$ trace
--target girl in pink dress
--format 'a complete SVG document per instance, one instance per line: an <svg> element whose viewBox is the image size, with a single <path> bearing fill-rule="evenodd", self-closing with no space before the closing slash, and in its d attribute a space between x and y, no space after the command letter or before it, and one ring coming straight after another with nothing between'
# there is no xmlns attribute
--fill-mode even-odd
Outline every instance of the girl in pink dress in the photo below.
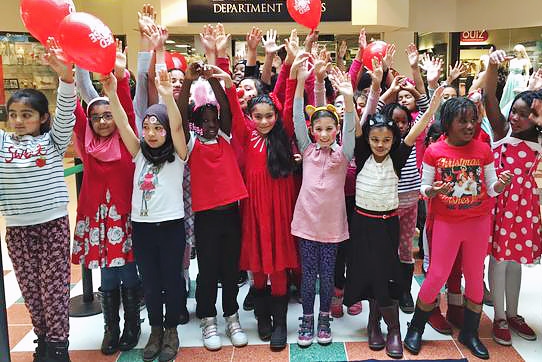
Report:
<svg viewBox="0 0 542 362"><path fill-rule="evenodd" d="M489 282L494 304L495 313L492 337L498 343L504 345L512 345L510 329L523 338L529 340L536 340L536 334L518 313L518 305L521 282L521 265L539 263L542 250L540 232L540 216L539 195L534 193L537 186L533 174L536 170L540 160L542 148L539 139L539 133L534 122L530 118L532 101L538 96L532 91L522 92L515 97L507 119L501 114L496 96L497 68L506 58L504 51L498 50L490 54L490 62L486 75L486 109L494 134L493 150L495 159L495 167L498 171L509 170L515 177L509 189L497 198L492 236L492 242L489 272Z"/></svg>

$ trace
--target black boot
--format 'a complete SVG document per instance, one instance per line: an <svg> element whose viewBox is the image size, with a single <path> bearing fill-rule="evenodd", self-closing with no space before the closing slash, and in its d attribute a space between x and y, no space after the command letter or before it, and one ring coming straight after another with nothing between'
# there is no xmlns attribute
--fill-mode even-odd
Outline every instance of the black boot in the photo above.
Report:
<svg viewBox="0 0 542 362"><path fill-rule="evenodd" d="M404 287L405 288L402 292L399 299L399 306L402 311L407 314L410 314L414 312L414 302L411 293L411 288L414 268L414 264L401 263L402 272L405 284Z"/></svg>
<svg viewBox="0 0 542 362"><path fill-rule="evenodd" d="M368 340L369 348L376 351L380 350L384 348L386 343L385 343L380 326L381 315L377 304L375 300L371 299L369 301L369 314L367 328Z"/></svg>
<svg viewBox="0 0 542 362"><path fill-rule="evenodd" d="M253 289L254 311L255 315L257 319L258 333L261 340L267 341L271 338L272 330L271 318L270 301L270 292L269 288L266 288L262 290Z"/></svg>
<svg viewBox="0 0 542 362"><path fill-rule="evenodd" d="M270 346L272 350L281 350L285 348L287 344L287 314L288 304L289 298L287 294L283 296L271 296L271 310L273 318L273 331L271 337Z"/></svg>
<svg viewBox="0 0 542 362"><path fill-rule="evenodd" d="M67 340L62 342L46 342L47 346L46 347L46 352L47 358L43 361L50 362L71 362L68 352L68 346L69 344Z"/></svg>
<svg viewBox="0 0 542 362"><path fill-rule="evenodd" d="M117 288L110 291L102 291L100 288L101 296L101 305L104 318L104 335L101 346L101 352L106 355L110 355L116 353L119 347L119 339L120 335L119 322L120 290Z"/></svg>
<svg viewBox="0 0 542 362"><path fill-rule="evenodd" d="M464 313L464 325L459 335L458 340L470 350L473 355L481 359L489 359L489 353L486 347L482 343L479 338L478 331L482 310L482 305L477 305L467 300L465 304Z"/></svg>
<svg viewBox="0 0 542 362"><path fill-rule="evenodd" d="M413 354L417 355L421 349L421 345L422 337L424 330L426 324L432 312L434 305L429 305L425 304L418 299L415 309L413 317L410 323L408 323L408 327L406 335L404 341L404 345L407 350Z"/></svg>
<svg viewBox="0 0 542 362"><path fill-rule="evenodd" d="M252 286L251 285L249 291L244 300L243 305L243 310L248 311L254 310L255 308L255 295L256 289Z"/></svg>
<svg viewBox="0 0 542 362"><path fill-rule="evenodd" d="M32 342L37 343L37 346L33 355L33 362L41 362L45 361L46 355L46 347L47 345L45 340L45 336L41 335L43 336L38 336L38 338Z"/></svg>
<svg viewBox="0 0 542 362"><path fill-rule="evenodd" d="M386 341L386 351L387 355L393 358L403 358L403 346L401 341L401 337L399 319L399 309L396 303L392 305L387 307L379 307L380 312L384 320L388 327L388 331Z"/></svg>
<svg viewBox="0 0 542 362"><path fill-rule="evenodd" d="M140 298L140 285L132 288L126 288L122 285L122 301L124 312L124 328L119 343L119 349L122 351L127 351L133 348L137 345L141 333L140 322L140 312L139 308Z"/></svg>

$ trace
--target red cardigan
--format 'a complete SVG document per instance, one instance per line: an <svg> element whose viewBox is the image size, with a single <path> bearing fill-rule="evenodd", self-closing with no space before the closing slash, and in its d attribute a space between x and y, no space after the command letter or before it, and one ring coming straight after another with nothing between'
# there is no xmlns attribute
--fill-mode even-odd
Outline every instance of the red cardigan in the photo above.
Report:
<svg viewBox="0 0 542 362"><path fill-rule="evenodd" d="M113 162L102 162L91 156L85 152L84 143L85 131L88 120L81 105L78 101L75 112L76 118L75 131L77 146L80 151L80 156L84 165L83 180L79 196L77 210L78 216L94 216L98 210L100 204L105 203L106 190L110 189L111 203L115 205L120 215L131 213L131 202L133 182L133 176L135 167L131 155L122 141L120 140L121 159ZM129 124L136 134L135 115L129 89L128 76L119 81L117 92L121 103L128 117Z"/></svg>

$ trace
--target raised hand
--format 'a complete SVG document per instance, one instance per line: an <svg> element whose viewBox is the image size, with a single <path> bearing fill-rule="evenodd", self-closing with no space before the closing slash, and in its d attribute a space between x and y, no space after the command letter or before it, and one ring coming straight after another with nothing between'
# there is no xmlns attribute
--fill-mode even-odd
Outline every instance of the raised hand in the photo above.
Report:
<svg viewBox="0 0 542 362"><path fill-rule="evenodd" d="M394 64L394 58L396 51L396 45L394 44L387 44L386 48L386 52L382 60L382 66L384 70L386 70L392 68Z"/></svg>
<svg viewBox="0 0 542 362"><path fill-rule="evenodd" d="M427 81L429 85L433 85L438 84L437 82L441 75L442 71L442 67L443 63L441 59L437 57L432 58L429 54L424 54L421 59L421 68L427 72Z"/></svg>
<svg viewBox="0 0 542 362"><path fill-rule="evenodd" d="M449 69L449 71L447 81L448 84L450 84L456 79L463 74L466 70L466 68L464 64L460 61L456 61L456 62L453 68L450 64Z"/></svg>
<svg viewBox="0 0 542 362"><path fill-rule="evenodd" d="M536 91L542 88L542 68L539 68L535 73L534 71L530 78L528 84L528 90L535 91Z"/></svg>
<svg viewBox="0 0 542 362"><path fill-rule="evenodd" d="M73 73L71 64L67 63L64 55L62 50L59 46L57 42L53 37L49 37L46 44L46 51L43 58L45 62L55 71L61 80L67 83L73 83Z"/></svg>
<svg viewBox="0 0 542 362"><path fill-rule="evenodd" d="M206 24L208 25L204 25L202 33L198 34L200 35L200 39L204 48L205 54L214 54L216 51L216 39L214 29L212 25L210 24Z"/></svg>
<svg viewBox="0 0 542 362"><path fill-rule="evenodd" d="M330 62L326 62L325 58L323 59L320 57L314 61L314 73L316 78L320 83L323 82L327 74L330 70L332 65Z"/></svg>
<svg viewBox="0 0 542 362"><path fill-rule="evenodd" d="M216 51L217 57L226 57L227 53L227 47L229 42L231 38L231 34L226 34L225 31L223 24L219 23L215 27L214 31Z"/></svg>
<svg viewBox="0 0 542 362"><path fill-rule="evenodd" d="M382 80L383 76L383 61L381 61L376 57L375 56L372 60L372 65L373 69L372 71L368 71L372 79L376 84L380 84Z"/></svg>
<svg viewBox="0 0 542 362"><path fill-rule="evenodd" d="M125 77L125 73L127 61L126 54L126 47L123 51L122 46L123 44L121 40L117 39L116 40L116 46L117 50L116 53L116 57L114 71L115 76L119 79L119 80L124 78Z"/></svg>
<svg viewBox="0 0 542 362"><path fill-rule="evenodd" d="M299 38L297 34L297 30L292 28L289 39L285 39L285 45L287 52L287 56L285 60L286 65L287 64L292 64L296 56L299 51Z"/></svg>
<svg viewBox="0 0 542 362"><path fill-rule="evenodd" d="M203 63L199 62L194 62L189 64L186 70L185 75L185 80L194 81L198 79L202 74L204 67Z"/></svg>
<svg viewBox="0 0 542 362"><path fill-rule="evenodd" d="M309 33L307 35L304 42L305 51L310 52L312 48L313 43L317 42L318 41L319 31L318 29L314 29Z"/></svg>
<svg viewBox="0 0 542 362"><path fill-rule="evenodd" d="M276 42L277 36L277 31L273 29L269 29L271 30L267 30L265 38L262 38L263 45L265 50L266 54L271 54L275 53L280 49L284 47L285 45L283 44L279 46Z"/></svg>
<svg viewBox="0 0 542 362"><path fill-rule="evenodd" d="M363 50L367 47L367 43L366 34L365 28L362 28L360 31L358 39L358 47Z"/></svg>
<svg viewBox="0 0 542 362"><path fill-rule="evenodd" d="M337 57L341 59L345 57L347 52L348 48L347 44L345 40L342 40L338 48L337 55Z"/></svg>
<svg viewBox="0 0 542 362"><path fill-rule="evenodd" d="M433 114L437 111L441 104L442 98L443 96L444 86L439 86L435 91L431 100L430 103L429 107L427 111Z"/></svg>
<svg viewBox="0 0 542 362"><path fill-rule="evenodd" d="M346 98L352 99L353 95L353 90L351 81L350 76L348 73L342 71L337 67L333 67L330 72L332 76L330 79L334 87Z"/></svg>
<svg viewBox="0 0 542 362"><path fill-rule="evenodd" d="M162 69L157 73L155 80L155 84L159 94L164 98L169 96L173 97L173 88L170 75L166 70Z"/></svg>
<svg viewBox="0 0 542 362"><path fill-rule="evenodd" d="M141 35L146 34L150 36L150 28L155 24L157 15L155 11L153 6L149 4L144 4L142 10L139 12L138 10L138 25L139 31Z"/></svg>
<svg viewBox="0 0 542 362"><path fill-rule="evenodd" d="M224 81L226 88L230 88L233 86L233 82L231 76L219 67L214 65L205 65L204 69L204 73L210 77L216 78Z"/></svg>
<svg viewBox="0 0 542 362"><path fill-rule="evenodd" d="M100 83L102 84L102 88L104 92L107 96L111 98L112 96L116 95L117 87L117 81L116 77L111 74L102 74L100 78Z"/></svg>
<svg viewBox="0 0 542 362"><path fill-rule="evenodd" d="M255 27L254 26L248 34L247 32L246 39L248 48L254 50L256 49L262 38L262 32L259 28Z"/></svg>
<svg viewBox="0 0 542 362"><path fill-rule="evenodd" d="M398 75L394 77L391 84L389 88L390 89L395 92L398 92L401 88L401 84L405 81L405 77L401 75Z"/></svg>
<svg viewBox="0 0 542 362"><path fill-rule="evenodd" d="M411 43L411 45L410 43L405 51L407 55L409 63L412 69L413 68L417 68L418 66L419 54L417 48L415 44Z"/></svg>
<svg viewBox="0 0 542 362"><path fill-rule="evenodd" d="M291 67L290 72L290 79L297 79L299 83L304 82L312 72L314 70L314 66L310 66L309 60L312 60L312 55L307 52L300 52L296 57Z"/></svg>
<svg viewBox="0 0 542 362"><path fill-rule="evenodd" d="M493 65L499 65L513 58L514 57L508 56L506 55L505 51L501 50L496 50L492 52L491 52L489 56L489 63Z"/></svg>

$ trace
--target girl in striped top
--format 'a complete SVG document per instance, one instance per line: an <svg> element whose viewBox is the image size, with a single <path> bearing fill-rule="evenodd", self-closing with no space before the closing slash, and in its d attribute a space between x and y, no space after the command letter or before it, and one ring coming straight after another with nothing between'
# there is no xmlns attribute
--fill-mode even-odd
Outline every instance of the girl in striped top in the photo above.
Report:
<svg viewBox="0 0 542 362"><path fill-rule="evenodd" d="M15 132L0 131L0 211L7 223L6 239L8 250L20 288L31 317L38 344L34 358L38 360L49 358L56 361L69 361L68 350L70 275L69 255L70 251L70 240L67 204L69 199L63 171L63 156L69 144L75 121L74 111L76 102L74 81L71 67L58 59L59 48L50 40L45 58L60 78L57 96L57 105L51 126L47 99L43 93L32 89L22 89L12 94L7 104L10 128Z"/></svg>

